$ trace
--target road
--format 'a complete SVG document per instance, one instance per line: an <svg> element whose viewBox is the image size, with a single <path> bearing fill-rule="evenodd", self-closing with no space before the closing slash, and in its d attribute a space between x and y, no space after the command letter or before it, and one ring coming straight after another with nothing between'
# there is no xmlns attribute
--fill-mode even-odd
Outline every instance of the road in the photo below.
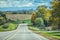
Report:
<svg viewBox="0 0 60 40"><path fill-rule="evenodd" d="M50 40L40 35L36 34L29 30L27 24L26 23L24 24L19 24L17 29L13 31L4 32L0 32L0 40Z"/></svg>

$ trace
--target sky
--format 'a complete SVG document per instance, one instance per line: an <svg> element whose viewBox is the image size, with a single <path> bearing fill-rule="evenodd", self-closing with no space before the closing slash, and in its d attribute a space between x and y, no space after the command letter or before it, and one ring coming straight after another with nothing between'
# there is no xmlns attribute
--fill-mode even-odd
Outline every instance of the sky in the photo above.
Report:
<svg viewBox="0 0 60 40"><path fill-rule="evenodd" d="M51 5L50 2L53 0L0 0L0 11L9 11L22 10L27 10L31 9L35 10L38 6L44 5L48 7L52 6Z"/></svg>

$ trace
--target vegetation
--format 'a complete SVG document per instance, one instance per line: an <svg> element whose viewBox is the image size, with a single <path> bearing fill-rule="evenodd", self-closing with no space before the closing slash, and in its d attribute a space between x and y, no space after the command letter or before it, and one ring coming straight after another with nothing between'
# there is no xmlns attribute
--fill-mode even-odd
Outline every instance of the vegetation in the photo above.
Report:
<svg viewBox="0 0 60 40"><path fill-rule="evenodd" d="M29 29L34 31L38 31L37 32L41 30L37 27L32 26L34 27L30 26L29 26Z"/></svg>
<svg viewBox="0 0 60 40"><path fill-rule="evenodd" d="M41 19L43 18L36 18L35 21L35 25L37 25L37 27L43 26L44 24L43 20Z"/></svg>
<svg viewBox="0 0 60 40"><path fill-rule="evenodd" d="M35 13L33 11L31 18L31 24L32 22L34 26L35 21L34 23L35 17Z"/></svg>
<svg viewBox="0 0 60 40"><path fill-rule="evenodd" d="M0 31L4 31L13 30L17 28L17 22L13 20L7 19L6 15L7 13L6 14L2 12L0 12Z"/></svg>
<svg viewBox="0 0 60 40"><path fill-rule="evenodd" d="M31 9L29 10L23 10L11 11L5 11L4 13L10 14L8 13L13 14L33 14L31 13L35 10Z"/></svg>
<svg viewBox="0 0 60 40"><path fill-rule="evenodd" d="M53 39L57 40L60 40L60 31L46 31L43 29L41 30L40 28L32 26L27 27L34 32L41 35L46 37L47 38L51 40L55 40Z"/></svg>
<svg viewBox="0 0 60 40"><path fill-rule="evenodd" d="M7 22L7 19L5 14L2 13L4 12L0 12L0 25L1 25Z"/></svg>
<svg viewBox="0 0 60 40"><path fill-rule="evenodd" d="M4 27L4 29L2 24L0 27L0 31L6 31L15 30L17 28L17 24L11 23L9 23L8 28L7 28Z"/></svg>
<svg viewBox="0 0 60 40"><path fill-rule="evenodd" d="M55 1L51 2L52 6L51 5L51 9L47 9L47 7L43 5L44 6L38 6L35 12L33 13L32 14L31 20L32 24L35 24L33 26L38 24L37 28L39 26L41 26L42 22L42 21L37 23L36 20L38 19L38 21L41 20L37 18L41 18L42 18L43 22L43 25L46 27L51 27L53 31L54 30L60 29L60 4L59 0L53 0Z"/></svg>
<svg viewBox="0 0 60 40"><path fill-rule="evenodd" d="M46 35L52 38L54 38L58 40L60 40L60 32L40 32L43 34L46 36Z"/></svg>
<svg viewBox="0 0 60 40"><path fill-rule="evenodd" d="M30 19L31 13L33 11L29 10L23 10L21 11L3 11L5 12L0 11L0 31L4 31L7 30L5 31L9 30L13 30L17 28L18 26L17 27L18 23L28 23L30 25L31 23ZM24 17L23 18L23 16L24 16ZM26 17L25 18L25 16L26 16ZM18 18L17 19L17 17L18 17ZM26 21L26 19L27 19L27 20Z"/></svg>
<svg viewBox="0 0 60 40"><path fill-rule="evenodd" d="M58 0L54 0L54 2L52 4L52 9L53 7L52 14L52 25L56 26L59 30L60 28L60 1Z"/></svg>
<svg viewBox="0 0 60 40"><path fill-rule="evenodd" d="M35 12L32 13L31 21L32 25L32 26L29 27L30 30L37 31L39 35L40 34L41 35L42 34L44 36L50 37L55 39L52 40L56 39L60 40L60 30L59 32L60 29L60 1L58 0L53 0L53 2L51 2L51 6L52 5L50 9L49 10L46 6L42 5L44 6L38 6ZM44 27L40 26L43 25L44 25ZM58 32L54 32L54 31L58 31ZM48 32L51 31L52 30L52 32ZM41 31L43 32L38 32ZM42 27L42 28L41 29L41 27ZM46 32L46 30L47 30L47 31Z"/></svg>
<svg viewBox="0 0 60 40"><path fill-rule="evenodd" d="M8 30L15 30L16 29L18 24L10 23L9 22L9 26Z"/></svg>

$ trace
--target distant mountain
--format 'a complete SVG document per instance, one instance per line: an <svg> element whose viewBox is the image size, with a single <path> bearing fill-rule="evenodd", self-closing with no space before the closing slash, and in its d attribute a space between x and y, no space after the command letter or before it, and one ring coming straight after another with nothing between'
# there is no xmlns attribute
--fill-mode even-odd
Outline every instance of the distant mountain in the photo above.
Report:
<svg viewBox="0 0 60 40"><path fill-rule="evenodd" d="M29 10L22 10L10 11L3 11L3 13L10 12L8 13L17 14L33 14L31 13L36 10L31 9Z"/></svg>
<svg viewBox="0 0 60 40"><path fill-rule="evenodd" d="M10 7L6 7L4 8L0 8L0 11L16 11L27 10L36 10L36 7L19 7L21 8L17 7L12 8L14 7L12 7L8 8Z"/></svg>

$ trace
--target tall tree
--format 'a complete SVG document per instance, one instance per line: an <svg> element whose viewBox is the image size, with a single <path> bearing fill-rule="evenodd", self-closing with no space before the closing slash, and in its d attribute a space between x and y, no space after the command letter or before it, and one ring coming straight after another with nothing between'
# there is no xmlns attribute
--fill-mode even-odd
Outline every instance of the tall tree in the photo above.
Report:
<svg viewBox="0 0 60 40"><path fill-rule="evenodd" d="M48 21L48 25L50 20L51 15L51 11L49 9L48 10L46 6L38 6L36 14L38 14L35 16L43 18L44 22L47 23Z"/></svg>
<svg viewBox="0 0 60 40"><path fill-rule="evenodd" d="M31 21L34 25L35 16L35 12L33 12L31 17Z"/></svg>
<svg viewBox="0 0 60 40"><path fill-rule="evenodd" d="M55 25L57 25L59 29L60 27L59 28L60 25L60 1L58 0L54 0L52 3L52 9L53 7L52 13L52 15L53 25L57 26Z"/></svg>

